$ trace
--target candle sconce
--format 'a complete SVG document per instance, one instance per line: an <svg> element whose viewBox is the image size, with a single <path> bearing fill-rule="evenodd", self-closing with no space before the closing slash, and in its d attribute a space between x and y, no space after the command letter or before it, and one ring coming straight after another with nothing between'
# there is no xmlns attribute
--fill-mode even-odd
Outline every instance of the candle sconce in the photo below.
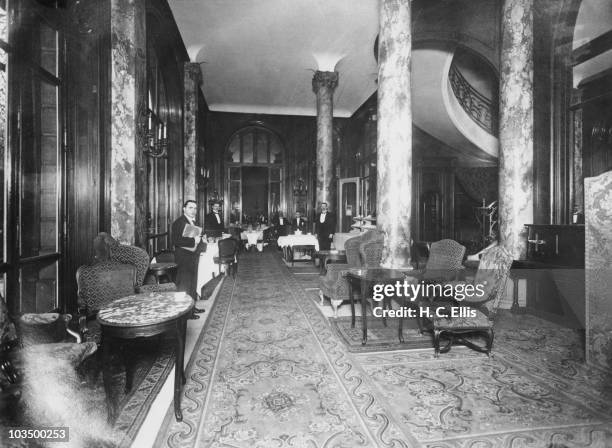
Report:
<svg viewBox="0 0 612 448"><path fill-rule="evenodd" d="M208 186L211 176L211 170L204 167L199 168L198 179L198 185L200 189L204 189Z"/></svg>
<svg viewBox="0 0 612 448"><path fill-rule="evenodd" d="M303 178L299 177L296 182L293 189L294 196L298 196L305 195L307 192L307 187L306 183Z"/></svg>
<svg viewBox="0 0 612 448"><path fill-rule="evenodd" d="M167 137L167 126L154 112L149 109L147 109L146 113L142 116L140 126L143 148L143 152L148 156L155 158L165 157L167 153L168 140Z"/></svg>

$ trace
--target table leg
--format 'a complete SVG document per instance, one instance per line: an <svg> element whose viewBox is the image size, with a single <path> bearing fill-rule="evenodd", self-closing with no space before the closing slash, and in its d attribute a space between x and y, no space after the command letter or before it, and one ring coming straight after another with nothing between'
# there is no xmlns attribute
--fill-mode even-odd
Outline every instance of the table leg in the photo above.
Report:
<svg viewBox="0 0 612 448"><path fill-rule="evenodd" d="M177 319L176 324L176 339L175 362L174 396L174 407L175 417L178 422L182 421L182 414L180 402L184 371L183 370L184 346L183 331L183 319Z"/></svg>
<svg viewBox="0 0 612 448"><path fill-rule="evenodd" d="M126 377L125 392L126 394L130 392L132 388L133 384L133 380L134 372L133 366L132 357L129 352L130 347L129 345L129 341L124 340L121 350L124 364L126 372Z"/></svg>
<svg viewBox="0 0 612 448"><path fill-rule="evenodd" d="M349 288L349 293L351 309L351 328L355 328L355 308L353 279L349 277L348 279L347 277Z"/></svg>
<svg viewBox="0 0 612 448"><path fill-rule="evenodd" d="M185 346L186 342L187 319L183 317L182 322L182 333L183 343ZM182 385L186 384L186 378L184 365L181 370L182 374ZM184 349L183 351L183 365L184 363Z"/></svg>
<svg viewBox="0 0 612 448"><path fill-rule="evenodd" d="M363 280L361 283L361 308L362 314L361 318L362 324L362 345L365 345L367 341L367 318L366 307L367 297L369 290L369 286L367 281Z"/></svg>
<svg viewBox="0 0 612 448"><path fill-rule="evenodd" d="M404 319L405 318L401 317L397 320L399 320L398 327L398 334L399 342L402 343L404 342L403 333L403 321ZM406 309L406 299L405 295L403 295L401 305L400 304L401 308L402 311Z"/></svg>
<svg viewBox="0 0 612 448"><path fill-rule="evenodd" d="M103 370L103 380L105 393L107 404L107 417L110 424L114 424L115 412L115 407L112 398L112 384L111 361L112 348L111 344L112 340L111 338L103 334L101 344L102 348Z"/></svg>
<svg viewBox="0 0 612 448"><path fill-rule="evenodd" d="M386 298L386 294L383 298L382 305L383 303L383 310L388 310L390 307L390 301L391 299L387 297ZM383 323L386 328L387 326L387 322L386 315L387 314L383 313Z"/></svg>

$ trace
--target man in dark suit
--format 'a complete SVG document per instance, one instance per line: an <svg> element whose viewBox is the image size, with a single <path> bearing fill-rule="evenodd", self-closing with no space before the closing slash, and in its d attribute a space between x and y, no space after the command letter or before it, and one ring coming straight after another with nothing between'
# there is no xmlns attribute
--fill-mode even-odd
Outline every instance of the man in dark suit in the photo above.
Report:
<svg viewBox="0 0 612 448"><path fill-rule="evenodd" d="M302 217L301 212L297 211L295 214L295 218L292 221L292 228L294 232L299 231L304 232L306 228L306 220Z"/></svg>
<svg viewBox="0 0 612 448"><path fill-rule="evenodd" d="M315 232L317 236L319 244L319 250L328 250L330 249L336 224L334 215L328 211L328 204L324 202L320 206L321 210L315 219Z"/></svg>
<svg viewBox="0 0 612 448"><path fill-rule="evenodd" d="M207 233L207 236L211 236L220 237L224 229L223 217L220 214L221 206L219 202L214 202L211 207L211 212L205 216L205 233Z"/></svg>
<svg viewBox="0 0 612 448"><path fill-rule="evenodd" d="M175 261L178 265L176 282L178 291L183 291L190 295L195 301L197 298L197 270L199 259L199 254L197 250L198 244L202 241L202 237L184 237L183 234L186 224L195 225L195 220L197 209L197 203L193 200L186 200L183 206L183 214L172 223L171 230L171 235L172 243L175 248ZM195 308L191 318L198 319L197 313L201 313L206 310Z"/></svg>

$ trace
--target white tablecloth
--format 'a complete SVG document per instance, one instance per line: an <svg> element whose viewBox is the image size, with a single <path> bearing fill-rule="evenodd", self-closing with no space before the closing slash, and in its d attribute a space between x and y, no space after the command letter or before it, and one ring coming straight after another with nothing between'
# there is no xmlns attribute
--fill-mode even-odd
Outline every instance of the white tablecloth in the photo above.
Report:
<svg viewBox="0 0 612 448"><path fill-rule="evenodd" d="M256 245L258 240L262 240L263 238L263 231L244 231L246 232L242 232L241 237L243 240L247 240L248 244L251 245Z"/></svg>
<svg viewBox="0 0 612 448"><path fill-rule="evenodd" d="M289 235L287 236L279 236L277 243L279 247L292 247L298 245L313 245L318 252L319 246L317 238L313 235Z"/></svg>

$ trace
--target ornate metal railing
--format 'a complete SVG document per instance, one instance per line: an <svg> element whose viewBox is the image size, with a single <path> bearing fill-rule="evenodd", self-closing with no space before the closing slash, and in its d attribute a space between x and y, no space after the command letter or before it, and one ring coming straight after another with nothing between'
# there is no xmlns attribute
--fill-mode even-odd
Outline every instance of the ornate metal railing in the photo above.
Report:
<svg viewBox="0 0 612 448"><path fill-rule="evenodd" d="M497 103L494 104L491 100L485 97L472 86L465 78L453 63L450 68L449 75L450 84L454 94L461 106L476 123L483 129L494 136L498 136L498 116Z"/></svg>

